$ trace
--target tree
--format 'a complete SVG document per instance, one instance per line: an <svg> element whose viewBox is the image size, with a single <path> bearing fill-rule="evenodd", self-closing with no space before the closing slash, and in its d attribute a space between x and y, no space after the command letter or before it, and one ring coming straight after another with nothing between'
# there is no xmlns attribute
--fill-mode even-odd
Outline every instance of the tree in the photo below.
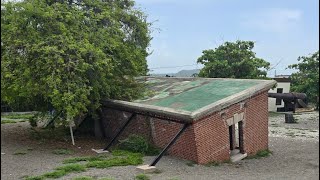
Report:
<svg viewBox="0 0 320 180"><path fill-rule="evenodd" d="M70 121L80 114L85 113L95 115L100 106L101 100L107 98L129 100L139 97L142 86L134 80L136 76L144 75L148 72L146 59L148 55L147 50L150 40L150 25L147 21L144 13L134 7L134 2L129 0L25 0L21 2L9 2L1 3L1 100L13 107L25 105L35 110L46 111L53 108L57 112L62 111L66 120Z"/></svg>
<svg viewBox="0 0 320 180"><path fill-rule="evenodd" d="M199 77L222 78L242 78L247 79L266 78L267 71L270 67L270 63L260 58L257 58L252 50L254 47L254 42L250 41L239 41L234 42L226 42L218 47L214 49L205 50L202 52L202 56L198 58L197 62L203 64L204 64L204 68L200 70Z"/></svg>
<svg viewBox="0 0 320 180"><path fill-rule="evenodd" d="M316 109L319 109L319 51L318 51L313 54L309 56L306 56L298 57L298 62L300 63L289 65L288 68L298 70L298 72L294 73L293 72L291 76L292 82L291 91L297 92L306 93L308 98L309 102L315 103L317 107Z"/></svg>

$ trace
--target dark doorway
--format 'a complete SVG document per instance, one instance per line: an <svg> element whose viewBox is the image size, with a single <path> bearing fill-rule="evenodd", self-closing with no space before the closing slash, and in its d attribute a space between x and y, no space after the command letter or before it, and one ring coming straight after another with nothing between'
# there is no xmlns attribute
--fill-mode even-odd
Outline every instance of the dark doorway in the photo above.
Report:
<svg viewBox="0 0 320 180"><path fill-rule="evenodd" d="M240 121L239 122L233 125L229 126L229 143L230 147L231 155L234 155L240 153L244 154L243 141L243 123L244 122Z"/></svg>

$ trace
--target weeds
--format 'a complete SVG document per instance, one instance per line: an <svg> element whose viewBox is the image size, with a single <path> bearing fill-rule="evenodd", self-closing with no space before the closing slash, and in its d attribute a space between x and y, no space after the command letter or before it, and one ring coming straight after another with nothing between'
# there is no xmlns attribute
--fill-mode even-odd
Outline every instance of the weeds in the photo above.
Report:
<svg viewBox="0 0 320 180"><path fill-rule="evenodd" d="M258 151L255 155L247 156L246 159L257 159L261 158L266 157L272 154L272 151L271 151L267 149L266 150L262 150Z"/></svg>
<svg viewBox="0 0 320 180"><path fill-rule="evenodd" d="M84 176L80 177L78 177L71 179L74 180L94 180L92 177Z"/></svg>
<svg viewBox="0 0 320 180"><path fill-rule="evenodd" d="M1 124L6 124L13 123L17 123L19 121L13 120L1 120Z"/></svg>
<svg viewBox="0 0 320 180"><path fill-rule="evenodd" d="M135 176L135 180L150 180L150 177L144 174L139 174Z"/></svg>

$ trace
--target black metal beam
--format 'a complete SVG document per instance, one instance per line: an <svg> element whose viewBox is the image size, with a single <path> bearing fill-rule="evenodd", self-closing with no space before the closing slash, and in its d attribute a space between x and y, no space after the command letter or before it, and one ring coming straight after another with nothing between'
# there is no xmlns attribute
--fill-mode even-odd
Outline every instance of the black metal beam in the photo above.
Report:
<svg viewBox="0 0 320 180"><path fill-rule="evenodd" d="M150 165L151 166L155 166L157 162L161 159L164 154L171 146L172 145L174 144L179 137L186 129L190 124L184 124L182 128L180 130L170 142L166 146L162 151L154 160Z"/></svg>
<svg viewBox="0 0 320 180"><path fill-rule="evenodd" d="M115 141L121 134L131 121L136 115L136 113L133 113L129 118L124 124L121 128L113 138L109 144L108 144L106 148L102 149L105 151L109 149Z"/></svg>

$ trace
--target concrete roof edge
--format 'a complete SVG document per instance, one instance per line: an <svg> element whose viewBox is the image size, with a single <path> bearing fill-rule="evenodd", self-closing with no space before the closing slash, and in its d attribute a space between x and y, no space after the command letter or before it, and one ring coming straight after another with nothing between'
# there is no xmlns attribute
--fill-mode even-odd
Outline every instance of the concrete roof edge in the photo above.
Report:
<svg viewBox="0 0 320 180"><path fill-rule="evenodd" d="M111 105L115 105L120 106L124 108L126 108L137 111L147 112L151 112L156 113L162 115L168 116L173 118L178 119L182 121L188 122L192 121L191 114L191 112L187 111L180 110L176 110L172 108L161 107L152 105L149 105L132 102L125 101L119 100L104 100L103 103L104 105L108 104Z"/></svg>
<svg viewBox="0 0 320 180"><path fill-rule="evenodd" d="M198 120L204 117L213 113L221 110L233 104L235 104L253 96L263 91L268 90L274 86L277 82L274 80L259 80L265 82L255 86L254 86L248 89L228 97L218 101L195 111L191 114L191 119L192 117L193 121Z"/></svg>

